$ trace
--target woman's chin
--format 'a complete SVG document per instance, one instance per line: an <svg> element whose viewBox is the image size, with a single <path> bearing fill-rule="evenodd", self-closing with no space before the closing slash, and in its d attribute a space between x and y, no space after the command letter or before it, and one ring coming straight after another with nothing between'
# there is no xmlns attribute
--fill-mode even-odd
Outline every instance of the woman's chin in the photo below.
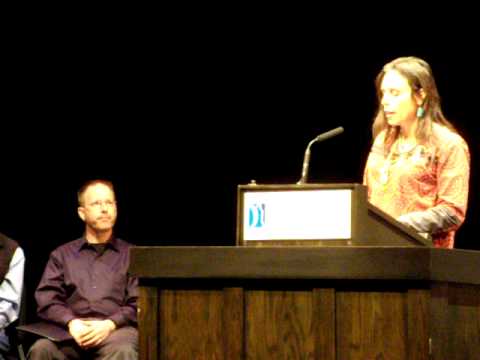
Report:
<svg viewBox="0 0 480 360"><path fill-rule="evenodd" d="M399 125L397 121L394 121L396 120L392 118L388 118L387 121L388 125L393 126L397 126Z"/></svg>

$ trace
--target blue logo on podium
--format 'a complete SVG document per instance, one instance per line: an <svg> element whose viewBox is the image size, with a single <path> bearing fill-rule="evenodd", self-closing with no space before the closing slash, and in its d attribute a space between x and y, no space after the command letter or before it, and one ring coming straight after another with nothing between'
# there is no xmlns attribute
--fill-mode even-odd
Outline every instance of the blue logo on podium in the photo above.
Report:
<svg viewBox="0 0 480 360"><path fill-rule="evenodd" d="M262 228L265 224L265 204L261 203L262 204L254 204L250 206L248 210L249 222L248 221L249 227Z"/></svg>

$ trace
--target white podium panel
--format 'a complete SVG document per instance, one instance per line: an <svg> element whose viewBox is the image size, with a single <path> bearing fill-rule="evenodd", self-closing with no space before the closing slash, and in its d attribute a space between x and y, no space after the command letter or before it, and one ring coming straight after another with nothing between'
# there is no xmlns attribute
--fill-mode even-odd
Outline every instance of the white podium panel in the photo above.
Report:
<svg viewBox="0 0 480 360"><path fill-rule="evenodd" d="M302 189L294 191L252 191L243 193L243 240L311 240L350 239L352 235L352 189Z"/></svg>

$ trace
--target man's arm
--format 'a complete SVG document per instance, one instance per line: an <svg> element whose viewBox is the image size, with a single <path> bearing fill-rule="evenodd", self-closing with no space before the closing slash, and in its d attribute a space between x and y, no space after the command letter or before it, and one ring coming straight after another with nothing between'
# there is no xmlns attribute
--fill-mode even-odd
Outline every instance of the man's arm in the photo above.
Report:
<svg viewBox="0 0 480 360"><path fill-rule="evenodd" d="M138 278L127 274L128 278L127 287L125 290L125 301L123 306L117 311L108 318L112 320L117 328L129 325L136 326L137 322L137 310L138 288Z"/></svg>
<svg viewBox="0 0 480 360"><path fill-rule="evenodd" d="M17 247L10 262L8 271L3 281L0 285L0 329L3 329L18 318L19 314L22 291L23 287L25 258L23 251L20 247Z"/></svg>
<svg viewBox="0 0 480 360"><path fill-rule="evenodd" d="M64 280L64 268L61 254L53 252L50 256L41 280L35 292L35 297L38 305L37 312L39 317L45 320L54 322L63 326L67 326L68 322L76 317L66 303L67 295Z"/></svg>

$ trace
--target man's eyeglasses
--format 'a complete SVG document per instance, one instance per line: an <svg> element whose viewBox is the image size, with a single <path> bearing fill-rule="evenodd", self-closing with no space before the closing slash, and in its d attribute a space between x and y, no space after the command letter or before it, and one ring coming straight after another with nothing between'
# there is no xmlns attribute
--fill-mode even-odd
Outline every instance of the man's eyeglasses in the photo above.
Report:
<svg viewBox="0 0 480 360"><path fill-rule="evenodd" d="M103 206L108 207L112 207L116 205L116 202L111 200L108 200L104 201L97 201L87 204L89 206L95 208L102 208Z"/></svg>

